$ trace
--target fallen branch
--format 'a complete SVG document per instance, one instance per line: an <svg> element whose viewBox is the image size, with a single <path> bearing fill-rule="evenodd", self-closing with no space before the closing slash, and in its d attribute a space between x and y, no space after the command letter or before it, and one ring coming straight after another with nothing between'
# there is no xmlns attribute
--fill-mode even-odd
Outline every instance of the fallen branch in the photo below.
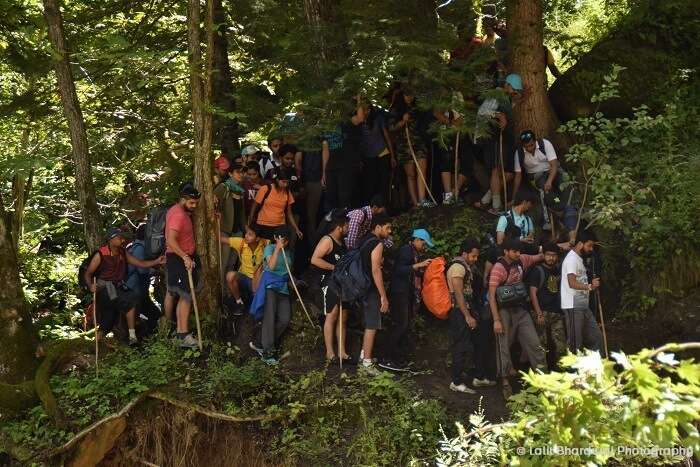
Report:
<svg viewBox="0 0 700 467"><path fill-rule="evenodd" d="M61 454L68 452L72 449L83 439L91 433L105 424L126 415L136 406L144 400L148 398L158 400L183 409L189 410L214 419L229 422L239 423L266 422L282 418L288 414L283 412L275 415L260 415L249 417L238 417L219 412L213 411L193 403L177 399L171 395L158 391L141 394L133 399L119 411L95 422L86 428L82 430L67 442L60 446L51 450L40 453L33 457L32 460L45 460L53 458Z"/></svg>

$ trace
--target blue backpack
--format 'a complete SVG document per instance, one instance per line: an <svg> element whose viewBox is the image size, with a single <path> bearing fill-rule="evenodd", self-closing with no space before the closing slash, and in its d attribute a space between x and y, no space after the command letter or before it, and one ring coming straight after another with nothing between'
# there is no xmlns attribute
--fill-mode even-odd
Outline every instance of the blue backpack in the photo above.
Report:
<svg viewBox="0 0 700 467"><path fill-rule="evenodd" d="M347 253L337 262L329 279L328 285L331 290L341 298L343 302L359 302L365 298L372 284L372 279L363 262L362 254L371 243L373 249L380 241L375 238L370 238L364 242L360 248L353 249Z"/></svg>

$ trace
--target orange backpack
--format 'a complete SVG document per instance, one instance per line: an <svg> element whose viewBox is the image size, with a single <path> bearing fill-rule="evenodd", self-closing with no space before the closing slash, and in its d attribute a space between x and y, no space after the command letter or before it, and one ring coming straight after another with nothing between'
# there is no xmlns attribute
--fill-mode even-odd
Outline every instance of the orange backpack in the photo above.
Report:
<svg viewBox="0 0 700 467"><path fill-rule="evenodd" d="M448 314L452 306L451 299L445 275L446 261L444 257L438 257L431 262L426 269L423 276L422 289L422 296L424 304L429 311L439 319L447 319Z"/></svg>

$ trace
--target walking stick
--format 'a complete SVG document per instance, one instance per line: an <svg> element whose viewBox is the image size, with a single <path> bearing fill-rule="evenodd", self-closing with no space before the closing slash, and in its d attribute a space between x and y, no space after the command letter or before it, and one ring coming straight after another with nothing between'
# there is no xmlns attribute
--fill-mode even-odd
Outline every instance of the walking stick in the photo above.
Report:
<svg viewBox="0 0 700 467"><path fill-rule="evenodd" d="M195 313L196 325L197 329L198 345L200 351L202 351L203 346L202 345L201 328L196 295L193 280L192 271L189 269L187 269L188 278L192 300L193 305Z"/></svg>
<svg viewBox="0 0 700 467"><path fill-rule="evenodd" d="M456 136L455 151L455 161L454 165L455 169L454 178L454 192L455 202L458 197L459 192L458 187L458 165L459 161L458 159L459 147L460 135L460 131L458 131Z"/></svg>
<svg viewBox="0 0 700 467"><path fill-rule="evenodd" d="M296 294L307 317L312 327L316 327L308 312L304 302L297 287L296 282L294 279L289 266L284 249L281 250L286 269L290 278L291 282Z"/></svg>
<svg viewBox="0 0 700 467"><path fill-rule="evenodd" d="M503 132L501 129L499 137L499 156L501 171L503 185L504 201L504 206L508 206L507 190L507 186L505 172L502 147L503 141Z"/></svg>
<svg viewBox="0 0 700 467"><path fill-rule="evenodd" d="M341 371L343 367L343 359L342 350L343 346L342 343L343 331L342 333L343 325L343 314L342 297L342 293L339 302L339 313L338 334L338 338L339 344L338 342L339 350L338 348L339 364Z"/></svg>
<svg viewBox="0 0 700 467"><path fill-rule="evenodd" d="M93 316L95 335L95 360L96 378L100 377L99 376L98 362L99 350L98 333L97 316L97 284L96 279L93 275L93 284L94 288L93 295Z"/></svg>
<svg viewBox="0 0 700 467"><path fill-rule="evenodd" d="M419 176L429 195L431 199L436 206L438 205L427 183L418 163L418 161L414 151L409 132L407 127L405 127L405 133L408 145Z"/></svg>
<svg viewBox="0 0 700 467"><path fill-rule="evenodd" d="M602 306L600 295L600 290L596 288L596 298L600 320L602 333L603 337L604 349L606 359L609 358L608 349L607 339Z"/></svg>

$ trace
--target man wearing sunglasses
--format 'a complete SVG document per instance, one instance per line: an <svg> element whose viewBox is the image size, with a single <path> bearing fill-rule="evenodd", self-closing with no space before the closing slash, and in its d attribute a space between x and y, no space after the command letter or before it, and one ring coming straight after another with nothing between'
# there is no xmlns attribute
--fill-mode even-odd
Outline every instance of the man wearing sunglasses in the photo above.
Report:
<svg viewBox="0 0 700 467"><path fill-rule="evenodd" d="M517 193L522 183L524 171L526 176L542 194L544 216L545 220L544 230L549 230L553 227L546 221L550 217L546 214L547 209L558 217L562 218L563 223L569 232L570 240L574 240L577 218L577 211L570 203L570 190L561 191L562 173L554 147L549 140L542 138L538 139L532 130L526 130L520 133L519 140L520 144L513 157L513 165L515 174L514 185L514 192Z"/></svg>

